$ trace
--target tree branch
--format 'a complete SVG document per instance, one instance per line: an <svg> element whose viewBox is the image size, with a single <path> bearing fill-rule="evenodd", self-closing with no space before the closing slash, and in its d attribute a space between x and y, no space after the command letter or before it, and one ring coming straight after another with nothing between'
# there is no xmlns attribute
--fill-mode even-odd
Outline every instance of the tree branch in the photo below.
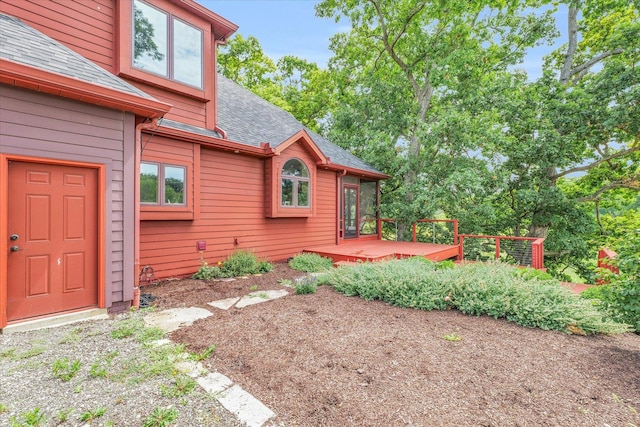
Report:
<svg viewBox="0 0 640 427"><path fill-rule="evenodd" d="M581 202L587 202L591 201L596 202L598 208L598 203L600 199L599 196L603 193L610 190L617 188L625 188L637 191L640 191L640 186L633 183L634 179L631 179L627 181L615 181L608 184L599 189L595 192L592 195L575 199L576 201Z"/></svg>
<svg viewBox="0 0 640 427"><path fill-rule="evenodd" d="M569 72L572 77L573 84L578 81L588 72L591 67L606 58L615 55L623 53L624 49L619 48L612 51L604 52L596 56L590 60L581 65L574 68Z"/></svg>
<svg viewBox="0 0 640 427"><path fill-rule="evenodd" d="M549 176L552 181L554 181L561 177L571 174L571 173L587 171L607 161L628 155L638 151L640 151L640 146L632 146L631 148L624 150L618 151L610 155L601 158L589 164L569 169Z"/></svg>

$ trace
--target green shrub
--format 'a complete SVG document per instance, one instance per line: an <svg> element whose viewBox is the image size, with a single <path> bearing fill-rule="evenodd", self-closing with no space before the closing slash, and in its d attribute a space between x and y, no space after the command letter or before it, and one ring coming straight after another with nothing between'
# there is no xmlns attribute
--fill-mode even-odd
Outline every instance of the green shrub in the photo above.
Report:
<svg viewBox="0 0 640 427"><path fill-rule="evenodd" d="M626 332L629 328L608 318L606 313L587 300L579 298L555 281L532 279L525 274L515 272L516 268L508 265L477 263L464 265L451 269L437 269L434 264L412 259L344 266L327 273L326 282L331 284L336 290L347 295L357 295L368 300L381 300L393 305L426 310L456 308L464 313L478 316L485 314L497 318L503 318L524 326L558 330L573 333L613 333Z"/></svg>
<svg viewBox="0 0 640 427"><path fill-rule="evenodd" d="M603 301L607 300L607 296L611 291L611 285L600 285L598 286L593 286L586 289L580 293L580 297L587 299Z"/></svg>
<svg viewBox="0 0 640 427"><path fill-rule="evenodd" d="M197 272L192 275L192 279L207 280L211 280L222 277L222 273L220 268L216 266L210 266L206 261L202 260L201 265Z"/></svg>
<svg viewBox="0 0 640 427"><path fill-rule="evenodd" d="M289 266L294 270L306 272L321 272L333 268L333 260L329 258L323 257L315 253L302 253L292 258L289 262Z"/></svg>
<svg viewBox="0 0 640 427"><path fill-rule="evenodd" d="M619 269L621 273L611 275L610 278L611 287L604 290L605 297L605 304L612 313L615 319L632 325L637 333L640 333L640 231L636 230L635 233L631 232L626 238L620 239L614 247L618 255L611 263Z"/></svg>
<svg viewBox="0 0 640 427"><path fill-rule="evenodd" d="M300 295L305 294L312 294L316 292L317 288L317 278L312 276L307 276L296 280L295 286L295 293Z"/></svg>
<svg viewBox="0 0 640 427"><path fill-rule="evenodd" d="M240 250L234 252L223 262L219 262L217 266L212 266L202 259L201 266L197 272L192 275L192 278L203 280L213 280L219 278L226 278L244 276L250 274L259 274L268 272L273 269L273 265L268 262L263 260L259 260L255 254L249 251Z"/></svg>

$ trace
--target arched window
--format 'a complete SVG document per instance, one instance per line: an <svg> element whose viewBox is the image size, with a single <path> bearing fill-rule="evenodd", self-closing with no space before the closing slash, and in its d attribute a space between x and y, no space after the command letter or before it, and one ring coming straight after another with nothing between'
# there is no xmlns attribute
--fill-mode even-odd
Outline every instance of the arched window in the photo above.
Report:
<svg viewBox="0 0 640 427"><path fill-rule="evenodd" d="M293 158L287 161L282 168L281 173L281 206L286 207L303 207L308 208L310 205L310 176L309 171L305 164L301 160Z"/></svg>

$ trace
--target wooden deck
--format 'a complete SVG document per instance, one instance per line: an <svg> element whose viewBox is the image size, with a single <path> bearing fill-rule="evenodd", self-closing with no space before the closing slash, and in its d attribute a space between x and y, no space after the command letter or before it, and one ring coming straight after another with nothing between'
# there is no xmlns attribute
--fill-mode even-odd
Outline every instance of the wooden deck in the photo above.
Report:
<svg viewBox="0 0 640 427"><path fill-rule="evenodd" d="M451 245L405 242L380 240L359 240L336 245L331 245L307 248L302 252L312 252L333 259L334 263L345 261L378 261L393 258L405 258L415 256L423 256L428 259L438 261L458 257L459 245Z"/></svg>

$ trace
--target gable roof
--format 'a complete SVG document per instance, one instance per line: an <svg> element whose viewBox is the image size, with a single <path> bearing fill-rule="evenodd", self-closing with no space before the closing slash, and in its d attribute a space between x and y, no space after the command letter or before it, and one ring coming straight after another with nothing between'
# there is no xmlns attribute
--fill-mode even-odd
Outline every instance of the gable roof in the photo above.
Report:
<svg viewBox="0 0 640 427"><path fill-rule="evenodd" d="M229 140L257 147L267 143L277 151L278 146L290 142L290 138L301 131L305 131L324 156L329 159L329 164L334 169L344 168L356 173L361 172L379 178L389 177L367 163L301 124L293 115L270 103L222 75L218 73L217 80L217 106L218 126L226 132Z"/></svg>
<svg viewBox="0 0 640 427"><path fill-rule="evenodd" d="M134 112L143 116L156 117L160 116L170 109L169 105L161 102L85 58L79 54L14 17L0 13L0 76L4 82L10 81L16 86L32 88L36 86L38 90L113 108Z"/></svg>

